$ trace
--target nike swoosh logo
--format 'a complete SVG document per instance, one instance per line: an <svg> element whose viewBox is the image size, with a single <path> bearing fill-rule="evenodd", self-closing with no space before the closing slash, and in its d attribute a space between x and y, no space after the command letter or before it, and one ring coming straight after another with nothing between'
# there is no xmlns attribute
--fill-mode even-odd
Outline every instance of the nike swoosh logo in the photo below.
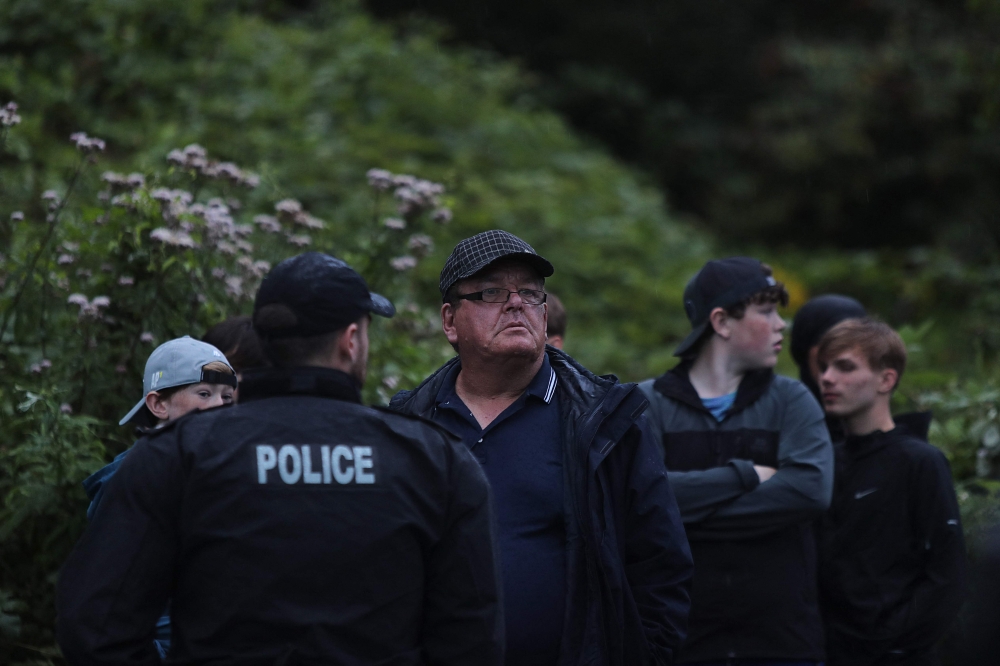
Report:
<svg viewBox="0 0 1000 666"><path fill-rule="evenodd" d="M877 487L863 491L859 491L854 495L854 499L858 500L877 491Z"/></svg>

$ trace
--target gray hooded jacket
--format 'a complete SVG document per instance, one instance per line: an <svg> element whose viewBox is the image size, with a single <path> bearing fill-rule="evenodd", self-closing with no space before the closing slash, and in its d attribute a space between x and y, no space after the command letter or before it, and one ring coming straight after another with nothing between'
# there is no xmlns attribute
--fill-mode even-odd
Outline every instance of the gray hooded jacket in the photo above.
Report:
<svg viewBox="0 0 1000 666"><path fill-rule="evenodd" d="M747 373L740 385L733 405L720 423L705 407L688 379L689 363L683 363L659 378L639 384L651 403L647 413L656 438L661 442L668 473L690 541L696 568L688 639L682 649L680 661L740 659L778 659L823 660L824 652L822 624L817 604L815 521L830 504L833 485L833 453L822 410L802 383L773 374L770 370ZM779 471L769 480L760 484L754 465L771 466Z"/></svg>

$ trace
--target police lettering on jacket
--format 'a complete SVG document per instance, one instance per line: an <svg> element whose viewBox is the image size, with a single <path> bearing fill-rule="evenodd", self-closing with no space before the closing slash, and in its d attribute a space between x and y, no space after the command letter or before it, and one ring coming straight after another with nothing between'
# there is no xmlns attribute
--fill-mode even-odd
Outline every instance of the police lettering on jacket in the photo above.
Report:
<svg viewBox="0 0 1000 666"><path fill-rule="evenodd" d="M256 448L256 461L259 484L278 483L291 484L375 484L375 475L372 446L323 445L318 447L308 445L286 445L278 447L259 444ZM314 457L314 451L318 448L319 465Z"/></svg>

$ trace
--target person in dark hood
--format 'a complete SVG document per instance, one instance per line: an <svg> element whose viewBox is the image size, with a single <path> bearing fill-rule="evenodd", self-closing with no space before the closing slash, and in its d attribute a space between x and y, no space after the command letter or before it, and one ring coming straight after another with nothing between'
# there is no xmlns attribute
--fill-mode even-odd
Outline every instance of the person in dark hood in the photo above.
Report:
<svg viewBox="0 0 1000 666"><path fill-rule="evenodd" d="M546 345L547 299L543 280L554 272L552 265L519 237L494 229L459 242L441 270L442 326L457 355L414 390L400 392L390 403L392 409L429 418L461 436L491 482L497 517L506 624L507 665L514 666L669 666L686 634L693 563L669 480L643 414L648 402L636 385L594 375L558 349Z"/></svg>
<svg viewBox="0 0 1000 666"><path fill-rule="evenodd" d="M820 340L829 329L845 319L867 317L866 308L856 299L846 296L834 294L826 294L811 299L800 308L793 319L790 343L790 352L800 372L800 379L816 397L817 401L821 401L817 379L816 354Z"/></svg>

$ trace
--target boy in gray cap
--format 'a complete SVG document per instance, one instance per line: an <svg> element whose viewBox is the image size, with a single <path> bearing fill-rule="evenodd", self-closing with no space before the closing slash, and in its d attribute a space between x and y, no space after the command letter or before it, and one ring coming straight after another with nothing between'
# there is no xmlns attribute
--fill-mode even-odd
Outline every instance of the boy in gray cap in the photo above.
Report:
<svg viewBox="0 0 1000 666"><path fill-rule="evenodd" d="M225 356L212 345L185 336L164 343L155 349L146 362L143 381L143 396L120 421L119 426L133 421L140 428L156 428L196 410L203 410L231 404L237 384L235 373ZM122 461L131 449L127 449L106 466L86 479L83 484L91 503L88 508L88 519L92 517L98 506L106 483L117 470Z"/></svg>
<svg viewBox="0 0 1000 666"><path fill-rule="evenodd" d="M118 424L123 425L132 421L142 429L150 427L156 428L196 410L203 410L231 404L237 384L235 373L225 356L212 345L185 336L164 343L155 349L146 362L143 381L144 395ZM120 467L131 448L118 455L113 461L84 480L83 484L90 503L87 512L88 520L93 517L99 505L107 483ZM170 645L170 616L165 612L157 622L154 645L164 659Z"/></svg>

